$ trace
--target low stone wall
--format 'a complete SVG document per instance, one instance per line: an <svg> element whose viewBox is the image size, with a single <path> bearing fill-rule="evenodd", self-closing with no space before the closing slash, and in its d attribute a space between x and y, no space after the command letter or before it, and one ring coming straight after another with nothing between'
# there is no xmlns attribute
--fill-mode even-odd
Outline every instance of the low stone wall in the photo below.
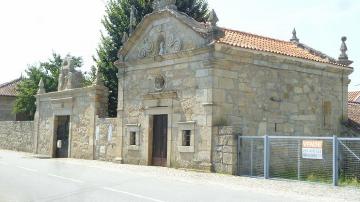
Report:
<svg viewBox="0 0 360 202"><path fill-rule="evenodd" d="M121 145L116 145L117 139L117 119L115 118L96 118L95 142L96 151L95 154L95 159L97 160L110 161L116 161L117 156L115 155L119 153L117 149L121 149Z"/></svg>
<svg viewBox="0 0 360 202"><path fill-rule="evenodd" d="M33 152L34 148L34 125L33 121L20 122L12 121L2 121L4 122L0 122L0 149L12 150L16 151L29 152Z"/></svg>

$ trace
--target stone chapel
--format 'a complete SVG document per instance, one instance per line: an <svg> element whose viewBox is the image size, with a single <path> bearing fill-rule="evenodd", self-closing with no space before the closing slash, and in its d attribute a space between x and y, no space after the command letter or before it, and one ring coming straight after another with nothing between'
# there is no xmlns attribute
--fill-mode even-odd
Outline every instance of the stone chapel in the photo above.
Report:
<svg viewBox="0 0 360 202"><path fill-rule="evenodd" d="M115 64L119 69L118 116L114 119L106 119L107 90L98 79L92 86L80 88L74 80L70 61L66 64L60 79L63 83L58 92L46 93L40 89L37 99L37 111L35 120L36 142L36 153L54 156L105 160L129 164L149 165L196 169L235 174L237 161L236 140L237 135L255 136L272 135L285 135L314 136L339 134L342 127L342 121L347 120L347 101L349 77L353 70L351 63L346 54L346 37L342 37L341 54L339 58L335 59L304 44L297 38L295 29L289 42L224 28L217 26L218 19L214 10L210 14L209 22L199 22L176 9L175 0L155 0L154 5L154 12L145 16L136 27L131 24L130 33L123 33L123 46L118 53L119 60Z"/></svg>

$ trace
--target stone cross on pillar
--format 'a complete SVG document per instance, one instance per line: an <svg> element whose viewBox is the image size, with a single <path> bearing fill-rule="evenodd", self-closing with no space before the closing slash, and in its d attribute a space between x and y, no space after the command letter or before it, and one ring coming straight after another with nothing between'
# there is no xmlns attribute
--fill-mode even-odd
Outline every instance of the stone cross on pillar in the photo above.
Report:
<svg viewBox="0 0 360 202"><path fill-rule="evenodd" d="M168 8L169 9L177 10L177 8L175 4L176 4L176 0L154 0L153 5L154 12L155 11L157 11Z"/></svg>

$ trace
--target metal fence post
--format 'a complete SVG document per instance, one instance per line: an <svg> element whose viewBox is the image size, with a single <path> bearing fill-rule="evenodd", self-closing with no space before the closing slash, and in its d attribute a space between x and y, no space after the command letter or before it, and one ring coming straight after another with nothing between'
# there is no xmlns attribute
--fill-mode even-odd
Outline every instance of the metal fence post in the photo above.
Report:
<svg viewBox="0 0 360 202"><path fill-rule="evenodd" d="M253 176L253 139L251 139L250 152L250 176Z"/></svg>
<svg viewBox="0 0 360 202"><path fill-rule="evenodd" d="M269 156L270 158L269 152L270 150L269 145L270 147L269 143L269 139L268 135L265 135L264 138L264 178L267 179L269 178Z"/></svg>
<svg viewBox="0 0 360 202"><path fill-rule="evenodd" d="M237 173L240 177L240 157L241 153L240 155L241 150L239 149L241 149L240 146L241 141L241 137L242 136L238 135L237 144Z"/></svg>
<svg viewBox="0 0 360 202"><path fill-rule="evenodd" d="M298 157L297 162L297 174L298 180L301 180L301 154L302 144L301 139L299 139L298 144L298 154L297 159Z"/></svg>
<svg viewBox="0 0 360 202"><path fill-rule="evenodd" d="M333 184L334 186L338 186L339 169L337 168L339 168L338 161L338 141L337 136L333 136Z"/></svg>

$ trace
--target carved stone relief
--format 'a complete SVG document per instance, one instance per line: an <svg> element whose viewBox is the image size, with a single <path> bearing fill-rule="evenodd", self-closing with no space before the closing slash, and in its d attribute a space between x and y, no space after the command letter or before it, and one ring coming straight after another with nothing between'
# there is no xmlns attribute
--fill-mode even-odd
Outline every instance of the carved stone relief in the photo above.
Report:
<svg viewBox="0 0 360 202"><path fill-rule="evenodd" d="M187 120L192 120L192 118L194 111L193 113L193 108L195 103L195 99L194 98L191 98L187 99L181 100L181 105Z"/></svg>
<svg viewBox="0 0 360 202"><path fill-rule="evenodd" d="M62 91L64 90L78 88L82 87L81 84L83 77L82 73L80 71L76 71L75 68L74 63L72 58L68 57L67 57L64 61L60 70L58 81L58 91Z"/></svg>
<svg viewBox="0 0 360 202"><path fill-rule="evenodd" d="M154 52L154 43L150 40L147 38L145 38L141 47L140 46L138 57L140 58L144 58L150 55Z"/></svg>
<svg viewBox="0 0 360 202"><path fill-rule="evenodd" d="M167 45L169 49L170 54L171 53L175 53L180 51L181 50L181 46L182 44L180 39L178 38L174 38L176 37L172 34L170 34L169 37L168 43Z"/></svg>
<svg viewBox="0 0 360 202"><path fill-rule="evenodd" d="M162 91L165 87L165 78L161 75L157 75L155 78L155 82L154 83L156 92L157 91Z"/></svg>
<svg viewBox="0 0 360 202"><path fill-rule="evenodd" d="M166 24L164 24L156 26L149 31L147 36L146 36L138 49L138 58L142 59L151 56L156 56L160 55L160 56L168 54L176 53L180 51L182 47L182 43L181 39L174 34L173 35L173 30L168 30L164 31L164 26L165 28Z"/></svg>

